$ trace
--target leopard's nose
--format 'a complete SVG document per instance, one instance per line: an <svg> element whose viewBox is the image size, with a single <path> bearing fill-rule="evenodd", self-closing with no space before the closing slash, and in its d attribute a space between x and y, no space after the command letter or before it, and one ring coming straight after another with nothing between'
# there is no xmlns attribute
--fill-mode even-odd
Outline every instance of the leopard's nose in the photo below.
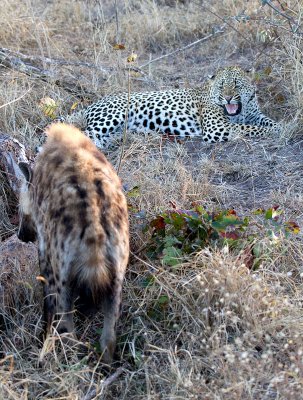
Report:
<svg viewBox="0 0 303 400"><path fill-rule="evenodd" d="M232 96L224 96L225 100L229 102L232 98Z"/></svg>

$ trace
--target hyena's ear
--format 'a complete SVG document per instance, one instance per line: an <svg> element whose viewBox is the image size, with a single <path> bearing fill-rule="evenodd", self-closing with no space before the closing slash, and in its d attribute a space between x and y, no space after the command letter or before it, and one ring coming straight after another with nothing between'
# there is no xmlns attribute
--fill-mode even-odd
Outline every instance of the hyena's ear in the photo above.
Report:
<svg viewBox="0 0 303 400"><path fill-rule="evenodd" d="M32 176L32 172L31 168L29 164L24 162L20 162L18 165L21 171L25 177L27 182L31 182Z"/></svg>

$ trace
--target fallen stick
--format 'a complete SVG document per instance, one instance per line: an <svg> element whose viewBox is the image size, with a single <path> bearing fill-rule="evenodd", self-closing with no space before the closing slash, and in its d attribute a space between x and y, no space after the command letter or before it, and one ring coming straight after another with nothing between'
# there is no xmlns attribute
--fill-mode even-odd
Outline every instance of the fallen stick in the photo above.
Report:
<svg viewBox="0 0 303 400"><path fill-rule="evenodd" d="M41 57L27 56L19 52L15 52L5 48L0 48L0 64L6 67L20 72L31 77L40 79L45 82L52 82L58 86L63 88L69 92L75 95L79 96L79 94L84 92L86 96L95 96L95 94L85 89L81 86L76 83L80 78L76 76L69 80L59 78L60 74L58 73L56 74L54 70L45 69L43 66L35 66L30 63L29 64L29 60L34 61L40 61L43 65L43 62L50 63L51 59ZM72 64L72 62L67 62L61 61L61 64Z"/></svg>
<svg viewBox="0 0 303 400"><path fill-rule="evenodd" d="M18 165L20 161L28 163L30 162L26 154L26 150L24 146L17 140L6 134L0 133L0 169L4 172L8 182L15 195L18 197L23 176L21 171Z"/></svg>
<svg viewBox="0 0 303 400"><path fill-rule="evenodd" d="M99 392L106 387L113 383L124 371L124 366L120 367L113 373L113 374L108 377L103 381L102 381L100 385L100 390L99 387L97 392L97 389L93 389L86 394L82 399L83 400L91 400L95 398L93 397L96 397L98 392Z"/></svg>
<svg viewBox="0 0 303 400"><path fill-rule="evenodd" d="M74 61L47 57L35 55L28 55L18 51L14 51L4 47L0 47L0 60L2 61L15 59L15 62L20 65L23 63L34 62L41 62L47 64L53 65L55 64L60 65L85 67L97 70L107 75L112 71L112 68L108 68L94 64L82 61ZM47 71L48 75L51 71Z"/></svg>

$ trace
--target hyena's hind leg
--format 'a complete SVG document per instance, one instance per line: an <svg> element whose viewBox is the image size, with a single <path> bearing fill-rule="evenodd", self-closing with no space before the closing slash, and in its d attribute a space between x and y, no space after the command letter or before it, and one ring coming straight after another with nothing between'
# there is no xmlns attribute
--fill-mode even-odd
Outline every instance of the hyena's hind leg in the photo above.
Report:
<svg viewBox="0 0 303 400"><path fill-rule="evenodd" d="M43 328L44 335L44 339L52 333L53 329L59 334L69 333L73 333L74 328L73 319L73 299L68 290L57 291L55 287L50 286L45 282L44 289L44 307L43 318L44 330Z"/></svg>
<svg viewBox="0 0 303 400"><path fill-rule="evenodd" d="M117 322L119 318L121 310L122 290L123 276L116 276L111 287L104 297L103 300L102 305L104 316L104 321L102 333L100 340L100 344L102 352L102 359L106 364L111 364L113 357L116 345L116 328Z"/></svg>
<svg viewBox="0 0 303 400"><path fill-rule="evenodd" d="M66 349L74 349L77 343L74 339L73 332L73 300L69 290L60 290L60 286L52 285L52 277L47 285L45 281L44 288L44 299L43 328L43 346L39 356L39 364L41 367L44 365L45 355L56 349L57 350L64 350L65 357L67 356ZM56 333L60 335L60 339L59 341Z"/></svg>
<svg viewBox="0 0 303 400"><path fill-rule="evenodd" d="M51 332L52 325L55 317L57 305L56 301L57 297L54 292L54 279L52 270L50 267L50 261L45 255L43 250L39 249L39 263L40 273L41 275L37 278L42 281L43 287L43 314L42 321L43 325L42 334L42 341L44 341Z"/></svg>
<svg viewBox="0 0 303 400"><path fill-rule="evenodd" d="M43 321L44 325L43 327L44 339L45 339L52 334L53 328L60 334L69 333L73 333L74 328L73 319L73 315L74 299L72 287L69 282L60 280L59 276L54 276L53 271L51 271L47 268L43 268L43 261L40 261L41 272L44 284L44 300Z"/></svg>
<svg viewBox="0 0 303 400"><path fill-rule="evenodd" d="M56 317L58 321L56 328L58 334L68 334L73 335L74 329L73 315L74 313L74 290L72 289L72 285L68 282L63 281L61 282L57 282L57 310Z"/></svg>
<svg viewBox="0 0 303 400"><path fill-rule="evenodd" d="M100 310L100 302L101 304L100 296L94 298L91 288L85 283L77 286L77 295L75 299L75 308L77 312L77 316L79 320L83 322L88 318L97 314Z"/></svg>

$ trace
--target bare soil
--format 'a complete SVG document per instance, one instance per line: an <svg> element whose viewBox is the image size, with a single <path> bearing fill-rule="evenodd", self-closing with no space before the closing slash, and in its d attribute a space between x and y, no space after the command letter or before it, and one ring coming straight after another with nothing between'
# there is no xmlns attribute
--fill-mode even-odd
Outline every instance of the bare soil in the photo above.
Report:
<svg viewBox="0 0 303 400"><path fill-rule="evenodd" d="M146 138L139 134L128 134L119 173L127 192L137 185L136 197L129 196L132 252L124 287L123 308L119 324L116 362L110 371L100 364L97 342L102 324L102 316L78 325L77 334L79 341L87 346L87 356L81 358L73 348L59 349L57 336L42 349L48 353L43 366L38 363L42 350L41 335L42 293L36 277L39 273L35 244L21 251L16 236L16 200L9 190L4 175L0 175L0 227L1 247L0 293L2 297L0 328L0 399L65 399L72 400L113 399L204 399L244 400L301 399L303 387L303 317L302 306L303 284L303 252L302 233L273 240L266 234L258 239L267 253L256 270L247 269L244 252L233 252L228 246L205 248L183 259L173 268L166 266L161 259L149 259L146 251L150 234L141 230L153 217L174 205L188 210L195 201L212 211L234 208L239 215L252 215L253 209L277 206L283 211L281 219L303 225L302 167L303 87L301 3L297 0L268 2L252 1L129 0L111 1L31 1L3 0L1 4L0 27L0 131L20 140L33 156L46 127L53 119L41 107L41 98L50 97L54 102L56 116L69 114L107 94L128 90L128 56L134 53L138 56L130 72L130 91L200 86L220 67L237 64L248 70L256 85L263 112L284 125L281 135L254 140L239 138L227 143L207 144L195 140L180 144L167 141L157 135ZM119 146L105 153L117 169L123 147ZM188 49L184 47L207 37Z"/></svg>

